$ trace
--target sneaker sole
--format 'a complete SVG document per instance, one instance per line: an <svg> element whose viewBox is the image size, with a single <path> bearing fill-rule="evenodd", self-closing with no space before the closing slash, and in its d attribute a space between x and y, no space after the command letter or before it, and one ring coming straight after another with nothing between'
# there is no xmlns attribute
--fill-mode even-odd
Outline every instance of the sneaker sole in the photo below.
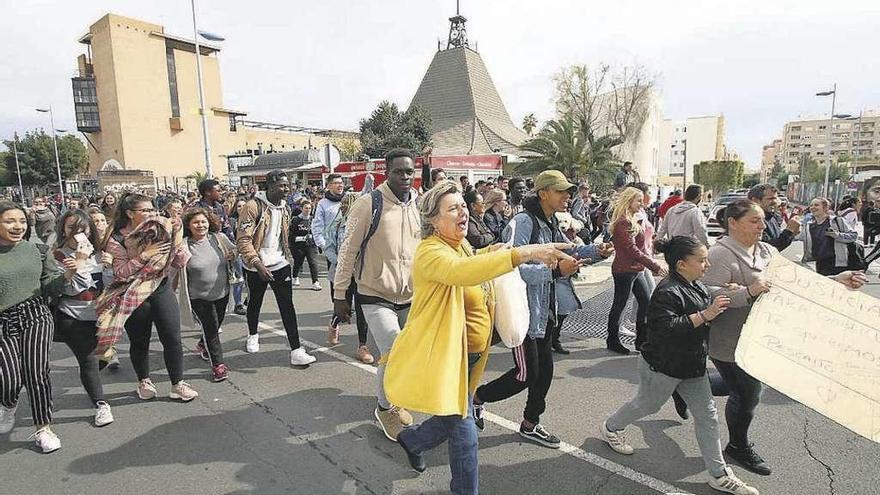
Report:
<svg viewBox="0 0 880 495"><path fill-rule="evenodd" d="M220 382L224 381L228 379L228 376L224 376L219 378L217 377L213 377L213 382L217 383Z"/></svg>
<svg viewBox="0 0 880 495"><path fill-rule="evenodd" d="M95 427L101 428L113 423L114 421L115 420L110 420L110 421L100 424L96 422L94 422Z"/></svg>
<svg viewBox="0 0 880 495"><path fill-rule="evenodd" d="M520 436L533 442L540 445L553 449L560 449L560 443L553 443L547 442L537 437L529 435L520 431Z"/></svg>
<svg viewBox="0 0 880 495"><path fill-rule="evenodd" d="M136 393L139 399L142 400L146 401L147 400L151 400L156 398L156 393L153 393L147 396L141 395L140 391L137 391Z"/></svg>
<svg viewBox="0 0 880 495"><path fill-rule="evenodd" d="M171 393L170 395L169 393L169 398L173 400L178 400L185 403L189 402L193 400L199 396L189 397L191 398L185 398L177 394L173 393Z"/></svg>
<svg viewBox="0 0 880 495"><path fill-rule="evenodd" d="M389 434L384 425L379 417L377 409L374 409L374 416L378 423L380 429L386 437L388 439L393 442L397 443L397 439L394 438Z"/></svg>
<svg viewBox="0 0 880 495"><path fill-rule="evenodd" d="M42 454L48 454L58 451L56 450L60 450L61 447L60 446L55 448L47 450L45 448L41 447L40 447Z"/></svg>

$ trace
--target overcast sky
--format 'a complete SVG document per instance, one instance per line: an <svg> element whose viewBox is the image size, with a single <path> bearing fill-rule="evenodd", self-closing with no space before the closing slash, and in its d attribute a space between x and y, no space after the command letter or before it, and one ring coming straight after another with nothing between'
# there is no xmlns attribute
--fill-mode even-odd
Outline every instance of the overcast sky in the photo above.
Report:
<svg viewBox="0 0 880 495"><path fill-rule="evenodd" d="M798 116L827 114L831 102L813 95L838 82L838 113L858 114L860 109L880 109L880 56L878 38L880 3L875 0L705 0L699 1L463 0L462 14L466 16L472 48L475 42L516 125L526 113L535 112L541 120L552 117L552 76L563 65L642 62L658 73L665 117L674 119L722 113L726 116L728 145L742 154L750 167L759 167L761 146L780 134L783 123ZM224 35L221 65L226 106L244 110L255 120L352 130L382 99L390 99L406 109L436 49L438 38L446 39L454 0L394 0L248 1L200 0L200 28ZM7 39L0 47L0 137L48 123L32 108L53 104L58 128L74 129L70 76L84 47L75 41L107 11L164 25L167 33L192 37L190 2L186 0L77 0L73 2L3 0L0 28Z"/></svg>

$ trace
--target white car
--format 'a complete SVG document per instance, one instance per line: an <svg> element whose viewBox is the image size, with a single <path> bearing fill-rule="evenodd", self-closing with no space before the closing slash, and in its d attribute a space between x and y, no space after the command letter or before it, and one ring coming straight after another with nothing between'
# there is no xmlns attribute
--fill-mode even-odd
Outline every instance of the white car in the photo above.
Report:
<svg viewBox="0 0 880 495"><path fill-rule="evenodd" d="M716 219L718 212L729 204L736 200L748 198L747 196L742 194L725 194L717 200L709 211L709 214L707 220L707 231L709 236L721 236L725 231Z"/></svg>

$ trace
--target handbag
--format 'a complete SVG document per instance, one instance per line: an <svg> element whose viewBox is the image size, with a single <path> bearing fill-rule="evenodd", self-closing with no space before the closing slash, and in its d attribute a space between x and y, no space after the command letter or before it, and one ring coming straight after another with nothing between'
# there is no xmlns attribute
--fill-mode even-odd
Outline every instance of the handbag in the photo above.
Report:
<svg viewBox="0 0 880 495"><path fill-rule="evenodd" d="M530 317L527 293L527 287L520 275L519 268L498 277L494 280L495 296L495 330L503 343L510 349L521 345L528 333Z"/></svg>
<svg viewBox="0 0 880 495"><path fill-rule="evenodd" d="M226 261L227 273L227 279L229 284L232 285L243 282L243 280L239 279L234 266L234 260L229 260L231 254L234 255L234 252L229 251L228 247L224 243L218 236L223 234L213 233L214 239L218 244Z"/></svg>

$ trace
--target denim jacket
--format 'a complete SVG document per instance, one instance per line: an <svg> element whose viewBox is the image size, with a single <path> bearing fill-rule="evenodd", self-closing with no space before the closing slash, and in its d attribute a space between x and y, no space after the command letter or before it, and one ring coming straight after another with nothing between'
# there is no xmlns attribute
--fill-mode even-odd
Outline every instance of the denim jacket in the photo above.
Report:
<svg viewBox="0 0 880 495"><path fill-rule="evenodd" d="M575 292L570 277L555 276L552 270L540 262L530 262L519 265L519 272L527 286L527 298L529 302L530 323L528 335L533 338L543 338L550 315L551 293L551 283L555 283L555 314L567 315L581 307L581 302ZM524 202L527 211L516 214L502 233L502 241L509 242L513 224L515 224L515 236L513 240L513 247L530 244L533 227L532 214L543 217L543 213L538 205L537 198L527 198ZM554 215L551 225L539 221L540 232L536 241L540 244L555 242L568 242L560 230ZM575 247L567 253L573 256L590 259L591 264L602 259L595 244Z"/></svg>

